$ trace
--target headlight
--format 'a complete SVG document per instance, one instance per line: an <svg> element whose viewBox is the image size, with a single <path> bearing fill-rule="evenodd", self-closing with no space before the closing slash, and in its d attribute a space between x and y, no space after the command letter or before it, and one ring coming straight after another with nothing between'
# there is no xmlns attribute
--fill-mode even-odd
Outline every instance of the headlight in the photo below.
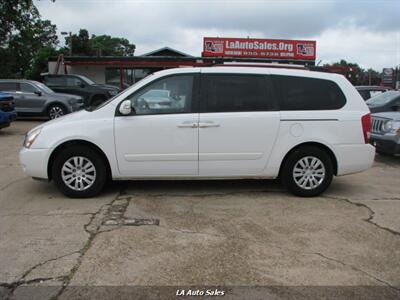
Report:
<svg viewBox="0 0 400 300"><path fill-rule="evenodd" d="M70 105L73 105L77 103L77 99L69 99L68 102Z"/></svg>
<svg viewBox="0 0 400 300"><path fill-rule="evenodd" d="M118 94L118 90L109 90L108 93L112 96L114 96Z"/></svg>
<svg viewBox="0 0 400 300"><path fill-rule="evenodd" d="M392 121L388 121L384 124L383 129L386 133L395 133L400 134L400 121L396 121L390 120Z"/></svg>
<svg viewBox="0 0 400 300"><path fill-rule="evenodd" d="M26 134L23 146L27 148L30 148L31 146L39 135L41 131L41 128L39 128L29 132Z"/></svg>

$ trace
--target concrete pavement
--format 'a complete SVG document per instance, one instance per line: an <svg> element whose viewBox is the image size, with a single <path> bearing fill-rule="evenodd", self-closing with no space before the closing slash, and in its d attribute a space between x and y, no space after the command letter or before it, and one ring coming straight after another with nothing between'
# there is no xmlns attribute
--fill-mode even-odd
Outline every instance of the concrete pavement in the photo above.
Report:
<svg viewBox="0 0 400 300"><path fill-rule="evenodd" d="M366 172L334 179L331 188L320 197L306 199L294 197L282 190L277 181L148 181L127 182L110 184L102 195L94 199L68 199L61 195L51 183L38 182L26 177L18 164L17 156L25 131L39 123L36 121L17 121L0 133L0 296L20 299L36 299L110 298L109 291L130 298L137 290L132 287L142 287L139 298L174 299L177 288L218 286L226 290L225 299L246 299L252 292L254 297L273 299L321 295L319 288L341 287L342 296L355 296L355 289L365 287L358 295L370 297L383 294L387 298L400 296L400 158L378 156L372 169ZM310 287L301 292L296 287Z"/></svg>

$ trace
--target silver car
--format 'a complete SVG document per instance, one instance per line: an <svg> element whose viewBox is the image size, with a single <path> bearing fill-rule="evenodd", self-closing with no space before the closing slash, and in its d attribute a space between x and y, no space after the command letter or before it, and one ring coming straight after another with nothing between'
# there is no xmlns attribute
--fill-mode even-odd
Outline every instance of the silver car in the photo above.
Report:
<svg viewBox="0 0 400 300"><path fill-rule="evenodd" d="M0 91L5 91L13 95L15 103L15 106L18 116L46 116L52 119L54 119L66 114L83 109L83 99L82 97L69 94L56 93L45 85L39 82L30 80L10 79L5 80L0 80Z"/></svg>

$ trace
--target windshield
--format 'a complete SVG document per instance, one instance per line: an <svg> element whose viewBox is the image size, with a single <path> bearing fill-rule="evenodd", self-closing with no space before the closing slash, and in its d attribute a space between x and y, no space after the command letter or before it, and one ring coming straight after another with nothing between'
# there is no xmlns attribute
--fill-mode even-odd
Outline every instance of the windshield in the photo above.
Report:
<svg viewBox="0 0 400 300"><path fill-rule="evenodd" d="M366 103L370 105L379 106L384 105L388 103L394 99L400 96L400 92L396 91L388 91L383 93L382 93L373 97L366 101Z"/></svg>
<svg viewBox="0 0 400 300"><path fill-rule="evenodd" d="M55 92L44 84L40 82L36 82L37 88L38 86L40 90L41 89L43 92L48 93L53 93Z"/></svg>

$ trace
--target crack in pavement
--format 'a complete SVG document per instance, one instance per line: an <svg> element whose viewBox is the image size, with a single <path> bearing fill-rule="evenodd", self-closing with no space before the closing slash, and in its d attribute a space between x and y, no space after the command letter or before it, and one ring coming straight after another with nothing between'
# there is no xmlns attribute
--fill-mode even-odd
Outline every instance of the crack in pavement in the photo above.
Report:
<svg viewBox="0 0 400 300"><path fill-rule="evenodd" d="M71 213L57 213L39 214L20 213L10 214L0 214L0 217L10 217L21 216L40 217L62 216L86 216L94 214L89 212L87 213L75 213L69 212Z"/></svg>
<svg viewBox="0 0 400 300"><path fill-rule="evenodd" d="M77 262L74 267L70 270L69 274L64 277L62 286L58 293L53 297L52 296L51 300L58 299L65 290L69 285L74 275L77 271L82 263L83 258L91 246L93 241L97 235L101 233L100 229L102 225L102 220L96 224L92 224L96 221L96 217L101 216L101 212L103 215L102 219L103 219L109 207L115 202L126 198L126 194L124 190L124 185L121 185L121 188L116 197L109 202L102 205L96 212L92 213L91 217L88 223L84 225L85 232L89 234L89 237L85 244L78 252L80 255L77 260Z"/></svg>
<svg viewBox="0 0 400 300"><path fill-rule="evenodd" d="M65 289L68 285L73 276L79 267L82 261L83 257L90 247L93 240L99 232L101 222L94 226L92 224L96 221L96 217L100 215L109 206L114 202L124 197L125 196L121 196L123 193L122 188L119 192L111 201L100 206L98 210L92 213L61 214L48 214L45 216L62 215L89 215L91 216L88 222L83 226L84 231L89 234L89 238L81 249L58 257L49 259L35 265L29 269L22 275L20 279L11 283L0 283L0 287L3 287L9 290L7 293L6 299L12 296L15 291L19 286L37 283L40 283L44 281L57 280L62 282L62 286L57 294L51 299L57 299ZM25 279L31 272L40 267L50 262L58 260L74 254L79 254L77 262L67 275L63 276L52 277L44 278L37 278L26 280Z"/></svg>
<svg viewBox="0 0 400 300"><path fill-rule="evenodd" d="M353 265L344 262L340 260L335 258L329 257L319 252L312 252L302 251L295 249L280 246L272 244L267 244L263 241L236 236L219 234L204 232L174 228L172 228L165 226L159 226L166 229L170 231L178 232L186 234L196 234L207 235L220 238L229 239L235 239L242 240L248 242L252 242L257 244L261 244L262 246L266 246L279 249L285 251L291 252L304 255L311 255L318 256L323 259L335 262L343 266L349 267L353 270L363 274L370 278L371 278L397 291L400 291L400 288L397 287L388 282L381 279L376 276L365 271Z"/></svg>
<svg viewBox="0 0 400 300"><path fill-rule="evenodd" d="M369 211L369 217L365 219L361 219L366 222L371 224L382 230L389 232L394 235L399 236L400 236L400 232L394 230L387 227L382 226L377 223L373 221L372 221L375 215L375 212L367 205L363 203L356 202L352 202L350 199L346 198L330 196L321 196L324 198L332 199L346 202L352 205L365 208Z"/></svg>
<svg viewBox="0 0 400 300"><path fill-rule="evenodd" d="M10 187L12 185L19 182L30 179L29 177L22 177L24 178L19 178L12 181L5 185L0 188L0 191L3 191Z"/></svg>
<svg viewBox="0 0 400 300"><path fill-rule="evenodd" d="M349 267L354 270L358 272L360 272L374 279L379 282L380 282L397 291L400 291L400 288L394 286L387 282L363 270L358 268L353 265L348 264L340 260L330 257L318 252L314 253L312 253L319 256L323 258L328 260L333 261L342 265L345 266Z"/></svg>
<svg viewBox="0 0 400 300"><path fill-rule="evenodd" d="M49 259L34 266L25 272L18 281L10 283L0 283L0 286L10 290L9 295L12 295L16 288L24 284L40 283L44 281L54 280L58 280L62 282L62 286L59 291L52 299L58 299L69 285L73 277L81 265L85 255L90 248L95 237L99 234L119 229L124 225L122 221L116 226L107 230L100 228L104 225L104 221L111 213L111 208L116 201L126 200L126 203L119 212L118 217L122 220L127 208L131 202L132 196L144 196L139 193L128 195L122 185L117 195L110 202L103 204L95 213L87 213L47 214L43 216L72 215L90 215L90 219L84 226L84 230L89 236L85 244L81 249L55 258ZM73 254L79 254L77 262L67 275L50 278L36 278L29 280L24 280L31 272L47 263L66 257ZM355 271L360 273L397 291L400 291L400 289L374 275L367 272L353 265L347 263L335 258L327 256L320 252L307 252L275 245L268 245L278 249L306 255L314 255L324 259L350 268ZM279 193L282 191L260 190L252 191L241 191L200 194L162 194L144 195L148 197L195 197L202 198L216 196L224 196L253 193ZM173 228L159 224L159 227L172 231L187 234L200 234L229 239L237 239L260 244L266 246L265 241L236 236ZM361 219L383 230L387 231L397 236L400 235L400 232L381 226L373 221L375 213L370 207L362 203L356 203L346 198L327 196L322 197L346 202L353 205L367 209L370 217ZM194 206L200 202L196 201L189 209L190 213L194 213ZM9 185L28 178L22 178L8 184ZM383 200L400 200L400 198L391 198ZM7 186L0 189L4 190Z"/></svg>
<svg viewBox="0 0 400 300"><path fill-rule="evenodd" d="M25 272L23 274L17 281L14 281L10 283L0 283L0 286L9 289L9 296L13 294L16 289L20 286L24 284L29 284L34 283L51 280L59 280L65 277L63 276L44 278L37 278L26 280L25 279L28 275L36 269L50 262L58 260L72 255L78 253L78 251L74 251L58 257L49 259L39 263L30 268Z"/></svg>

